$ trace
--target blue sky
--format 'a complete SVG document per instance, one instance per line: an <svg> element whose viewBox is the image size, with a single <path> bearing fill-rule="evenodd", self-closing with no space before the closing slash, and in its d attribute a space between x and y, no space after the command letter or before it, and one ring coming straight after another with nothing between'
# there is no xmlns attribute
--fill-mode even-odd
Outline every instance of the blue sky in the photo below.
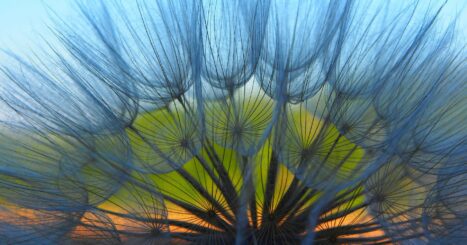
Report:
<svg viewBox="0 0 467 245"><path fill-rule="evenodd" d="M67 16L75 12L73 9L73 0L0 0L0 47L16 50L20 50L33 45L38 32L39 33L44 33L47 29L48 10L46 6L49 6L60 15Z"/></svg>
<svg viewBox="0 0 467 245"><path fill-rule="evenodd" d="M61 17L72 19L72 16L77 12L72 0L0 0L0 48L6 49L10 49L16 52L23 52L33 47L37 42L37 33L47 33L47 21L48 17L47 6L54 10ZM463 0L451 0L448 5L444 14L448 17L453 15L466 5L467 1ZM464 9L461 20L462 32L467 34L467 15L464 7ZM429 0L421 0L422 5L431 1ZM435 2L443 0L432 0ZM398 1L405 1L403 0L395 0Z"/></svg>

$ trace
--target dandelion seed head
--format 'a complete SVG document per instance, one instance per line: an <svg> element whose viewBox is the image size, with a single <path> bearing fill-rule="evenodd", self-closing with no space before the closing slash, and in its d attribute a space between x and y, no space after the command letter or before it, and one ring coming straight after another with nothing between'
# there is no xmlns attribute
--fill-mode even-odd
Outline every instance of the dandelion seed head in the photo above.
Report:
<svg viewBox="0 0 467 245"><path fill-rule="evenodd" d="M1 119L0 206L0 238L8 242L28 244L37 239L40 243L167 244L173 243L204 244L352 244L465 242L465 138L465 45L457 39L456 19L440 23L440 14L444 9L444 3L421 4L415 1L399 5L391 2L246 0L224 1L140 1L129 4L84 1L76 5L81 18L71 22L55 17L52 29L57 41L45 41L43 52L34 52L27 58L8 51L12 64L1 65L0 105L16 116Z"/></svg>

